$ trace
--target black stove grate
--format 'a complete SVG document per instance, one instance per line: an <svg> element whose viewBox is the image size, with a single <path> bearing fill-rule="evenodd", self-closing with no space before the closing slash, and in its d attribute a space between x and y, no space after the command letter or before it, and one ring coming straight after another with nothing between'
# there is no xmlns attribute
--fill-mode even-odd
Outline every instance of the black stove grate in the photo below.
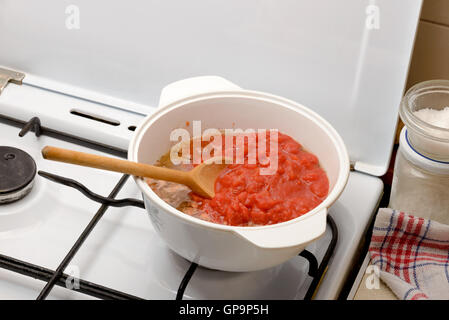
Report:
<svg viewBox="0 0 449 320"><path fill-rule="evenodd" d="M84 194L88 198L101 204L100 208L56 269L52 270L0 254L0 267L27 276L47 282L37 298L39 300L46 298L55 285L67 288L66 283L69 276L63 272L105 213L109 207L115 207L134 206L140 208L144 208L143 200L133 199L114 199L130 176L124 174L107 198L93 192L77 181L39 170L39 175L50 180L76 189ZM313 279L303 300L312 299L326 270L337 243L338 237L338 229L332 217L328 214L327 223L332 233L332 238L320 264L312 253L306 250L302 251L299 255L309 261L309 268L308 275ZM143 299L138 297L103 286L81 279L73 279L80 285L69 289L101 299L117 299L121 300L134 299ZM41 127L39 118L35 117L26 123L0 115L1 119L19 126L25 124L19 134L21 138L31 130L38 136L45 133L48 129ZM176 296L176 300L182 300L186 289L198 265L192 262L181 282ZM52 136L58 135L56 131L49 130ZM113 154L118 151L111 149ZM99 145L103 150L105 145ZM77 139L71 135L70 139ZM66 136L62 133L62 137Z"/></svg>
<svg viewBox="0 0 449 320"><path fill-rule="evenodd" d="M79 283L79 287L75 291L104 300L143 300L141 298L99 285L91 282L76 278L66 274L62 273L59 277L55 284L61 287L67 288L66 284L68 280L72 281L76 281ZM43 281L48 282L52 278L55 273L55 271L39 266L3 255L0 255L0 267L5 269L11 271Z"/></svg>

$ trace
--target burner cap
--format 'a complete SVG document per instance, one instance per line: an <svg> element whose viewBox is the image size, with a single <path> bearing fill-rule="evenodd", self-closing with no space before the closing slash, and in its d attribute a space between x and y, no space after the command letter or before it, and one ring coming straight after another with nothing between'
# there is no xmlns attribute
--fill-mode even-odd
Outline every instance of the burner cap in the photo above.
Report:
<svg viewBox="0 0 449 320"><path fill-rule="evenodd" d="M27 153L17 148L6 146L0 146L0 203L6 203L18 200L28 194L31 190L32 185L36 172L36 164L32 157Z"/></svg>

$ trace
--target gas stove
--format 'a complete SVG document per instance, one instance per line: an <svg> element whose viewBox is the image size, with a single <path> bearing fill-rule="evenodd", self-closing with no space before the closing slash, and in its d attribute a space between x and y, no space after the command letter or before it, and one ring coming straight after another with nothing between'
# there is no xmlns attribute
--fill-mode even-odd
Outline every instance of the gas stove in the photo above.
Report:
<svg viewBox="0 0 449 320"><path fill-rule="evenodd" d="M11 146L19 154L25 153L34 159L38 171L31 191L21 199L0 205L0 286L7 289L1 291L0 298L41 299L84 299L91 298L114 299L278 299L337 299L358 256L360 245L381 193L383 187L377 178L352 172L347 188L338 202L332 207L325 236L312 244L297 257L277 267L262 271L246 273L230 273L205 269L187 261L173 253L156 234L145 211L138 188L128 176L99 170L46 161L41 157L41 150L46 144L83 151L124 157L127 153L106 146L100 141L96 143L59 132L43 126L39 127L1 115L0 120L0 144L6 153L11 154ZM369 194L363 202L350 203L362 185L370 193L360 192L358 200ZM30 131L23 135L23 127ZM85 119L95 124L96 119Z"/></svg>
<svg viewBox="0 0 449 320"><path fill-rule="evenodd" d="M344 6L332 0L275 2L269 1L234 1L212 2L204 0L165 2L142 1L132 6L125 2L73 0L69 4L47 0L36 1L1 1L0 14L2 49L0 53L0 150L3 163L26 158L28 174L11 177L0 199L0 299L282 299L331 299L344 298L360 257L366 234L382 195L383 186L380 177L387 171L396 126L398 109L404 87L422 0L347 0ZM345 191L329 210L328 228L322 238L310 244L302 254L277 267L256 272L232 273L209 270L188 262L171 251L157 235L142 204L141 194L131 178L119 174L42 160L41 149L47 145L126 158L128 144L135 129L143 118L154 111L163 88L170 83L190 77L210 74L224 77L244 88L268 92L297 101L320 114L334 126L345 142L353 167Z"/></svg>

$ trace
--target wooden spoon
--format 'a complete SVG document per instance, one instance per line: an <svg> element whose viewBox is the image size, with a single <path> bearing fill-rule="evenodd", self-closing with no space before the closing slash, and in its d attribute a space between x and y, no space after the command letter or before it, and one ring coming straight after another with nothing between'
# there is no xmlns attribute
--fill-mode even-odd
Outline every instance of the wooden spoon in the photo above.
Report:
<svg viewBox="0 0 449 320"><path fill-rule="evenodd" d="M47 146L42 149L42 156L46 159L112 171L133 175L141 177L146 177L178 183L188 186L194 193L207 198L212 198L215 196L214 187L216 179L227 164L221 163L215 164L212 159L197 166L193 169L189 171L182 171L124 160L59 148L50 146Z"/></svg>

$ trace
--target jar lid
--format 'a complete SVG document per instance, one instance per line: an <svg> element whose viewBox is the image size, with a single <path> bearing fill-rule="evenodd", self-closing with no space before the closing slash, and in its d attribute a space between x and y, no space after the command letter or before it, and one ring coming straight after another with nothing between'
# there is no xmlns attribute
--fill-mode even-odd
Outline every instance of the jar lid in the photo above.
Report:
<svg viewBox="0 0 449 320"><path fill-rule="evenodd" d="M449 175L449 162L445 161L436 160L424 155L418 151L411 145L408 132L407 127L405 127L401 130L400 139L400 150L406 159L408 160L416 166L422 169L435 174L445 174Z"/></svg>

